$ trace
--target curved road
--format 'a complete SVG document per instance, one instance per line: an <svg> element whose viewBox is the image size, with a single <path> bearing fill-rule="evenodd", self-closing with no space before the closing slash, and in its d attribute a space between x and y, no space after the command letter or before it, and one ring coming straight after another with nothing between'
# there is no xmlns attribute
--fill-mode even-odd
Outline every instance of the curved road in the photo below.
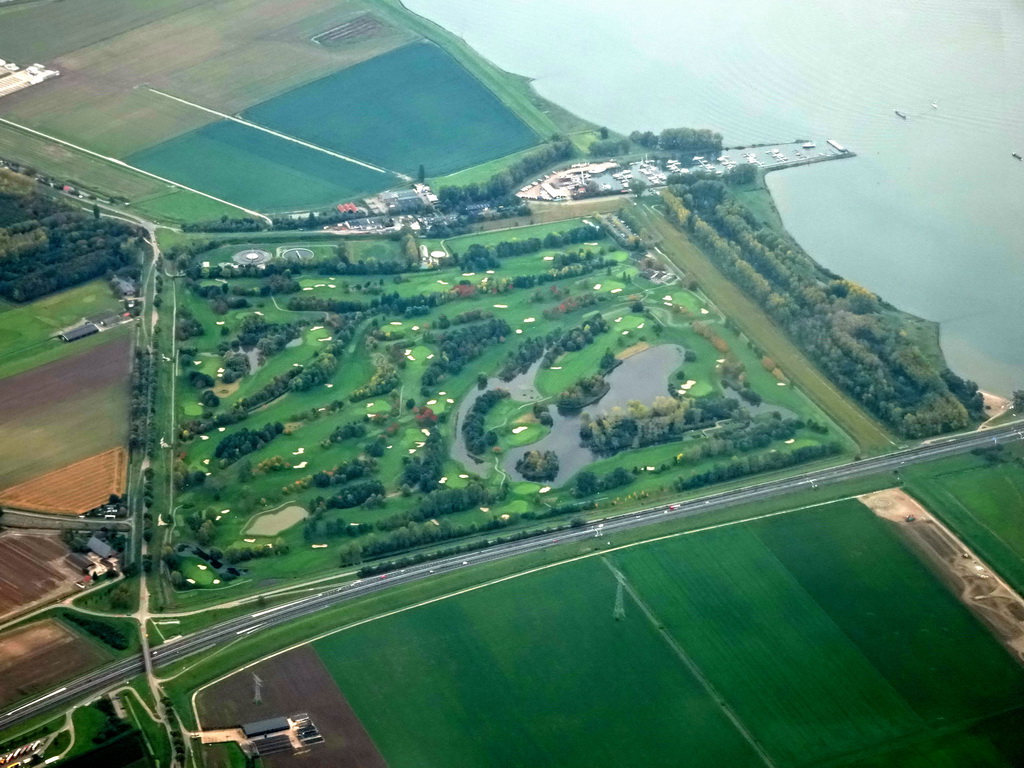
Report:
<svg viewBox="0 0 1024 768"><path fill-rule="evenodd" d="M676 518L687 517L744 503L762 500L806 488L826 485L889 470L897 470L902 466L1023 439L1024 423L1017 422L1005 426L953 436L882 456L726 491L679 503L663 504L646 509L593 521L579 528L544 534L467 554L429 562L398 571L359 580L278 606L226 621L191 635L161 645L150 652L152 664L158 667L334 605L440 573L498 560L594 536L600 523L603 535ZM144 671L142 655L114 663L70 682L60 688L0 714L0 731L59 705L69 705L78 699L122 683Z"/></svg>

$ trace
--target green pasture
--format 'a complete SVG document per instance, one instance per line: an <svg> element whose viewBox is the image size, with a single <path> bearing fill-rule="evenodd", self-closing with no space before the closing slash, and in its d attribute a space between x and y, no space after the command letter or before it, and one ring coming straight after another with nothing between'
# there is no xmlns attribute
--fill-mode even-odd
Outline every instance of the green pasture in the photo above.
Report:
<svg viewBox="0 0 1024 768"><path fill-rule="evenodd" d="M953 458L940 462L911 466L901 470L906 489L949 526L973 548L981 558L997 571L1019 592L1024 592L1024 468L1011 455L997 455L982 457L970 455Z"/></svg>
<svg viewBox="0 0 1024 768"><path fill-rule="evenodd" d="M381 190L396 183L396 176L378 172L232 121L219 121L126 157L127 163L236 204L259 210L273 211L318 208Z"/></svg>
<svg viewBox="0 0 1024 768"><path fill-rule="evenodd" d="M754 766L760 764L711 699L639 612L632 610L623 622L613 618L617 581L600 561L590 560L401 614L318 641L314 647L392 768L460 765L531 766L588 766L596 763L675 767L681 753L700 765Z"/></svg>
<svg viewBox="0 0 1024 768"><path fill-rule="evenodd" d="M140 199L134 202L132 210L155 220L174 222L207 221L219 220L223 217L236 218L246 215L237 208L183 189L175 188L164 193Z"/></svg>
<svg viewBox="0 0 1024 768"><path fill-rule="evenodd" d="M382 167L413 176L421 163L430 175L447 173L507 155L538 143L538 136L488 89L439 46L423 43L414 43L355 65L245 110L244 116L253 122Z"/></svg>
<svg viewBox="0 0 1024 768"><path fill-rule="evenodd" d="M64 342L55 337L61 330L76 324L84 318L110 311L120 311L122 307L115 297L108 283L103 280L95 280L26 304L0 303L0 378L16 374L72 354L76 354L97 345L120 338L127 329L118 328L71 343Z"/></svg>
<svg viewBox="0 0 1024 768"><path fill-rule="evenodd" d="M616 579L601 557L561 566L389 617L318 640L314 646L390 765L589 765L600 762L677 766L680 753L698 765L762 765L719 707L719 698L778 766L841 765L873 766L950 765L974 747L986 765L1010 768L1024 753L1014 722L1021 715L1024 673L988 632L902 543L893 528L853 500L614 551L607 559L625 575L624 618L615 620ZM697 682L688 663L700 671L708 688Z"/></svg>
<svg viewBox="0 0 1024 768"><path fill-rule="evenodd" d="M0 157L16 159L44 174L66 181L77 188L91 190L110 196L135 200L150 196L168 193L170 189L166 184L124 167L89 155L5 124L0 123Z"/></svg>
<svg viewBox="0 0 1024 768"><path fill-rule="evenodd" d="M461 253L465 252L470 245L492 246L501 242L534 238L543 238L550 233L560 233L569 231L583 225L585 221L581 218L576 218L535 225L510 228L457 236L443 240L444 245L450 252ZM614 247L613 241L605 240L608 245ZM527 257L534 255L530 253Z"/></svg>
<svg viewBox="0 0 1024 768"><path fill-rule="evenodd" d="M86 3L69 3L66 8L55 9L44 3L15 4L0 11L0 43L10 61L45 61L100 42L200 4L200 0L91 0Z"/></svg>

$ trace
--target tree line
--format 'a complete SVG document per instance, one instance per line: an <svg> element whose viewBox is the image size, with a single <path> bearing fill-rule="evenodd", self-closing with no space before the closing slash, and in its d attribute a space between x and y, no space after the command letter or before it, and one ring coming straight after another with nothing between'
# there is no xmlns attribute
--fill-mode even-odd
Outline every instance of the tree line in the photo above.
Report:
<svg viewBox="0 0 1024 768"><path fill-rule="evenodd" d="M964 427L983 416L983 402L975 384L930 361L903 331L903 327L888 305L860 286L821 270L795 243L761 224L749 211L728 197L725 185L718 180L671 177L672 187L662 194L669 219L688 233L712 261L774 319L827 375L860 404L904 437L921 438Z"/></svg>

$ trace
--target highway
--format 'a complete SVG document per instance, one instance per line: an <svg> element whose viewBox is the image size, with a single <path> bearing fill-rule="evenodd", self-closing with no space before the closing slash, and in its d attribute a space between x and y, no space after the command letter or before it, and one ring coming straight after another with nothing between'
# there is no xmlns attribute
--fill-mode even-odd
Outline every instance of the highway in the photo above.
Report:
<svg viewBox="0 0 1024 768"><path fill-rule="evenodd" d="M599 532L605 537L629 529L717 510L881 472L897 470L902 466L1024 439L1024 423L1016 422L1000 427L953 436L885 455L708 495L689 501L661 504L647 509L590 521L582 527L545 534L457 556L440 559L381 575L370 577L220 623L192 635L169 641L149 652L153 665L158 668L179 660L338 604L439 574L593 537ZM125 682L143 671L142 655L114 663L67 683L62 687L30 701L22 703L0 715L0 731L59 705L69 705L82 698Z"/></svg>

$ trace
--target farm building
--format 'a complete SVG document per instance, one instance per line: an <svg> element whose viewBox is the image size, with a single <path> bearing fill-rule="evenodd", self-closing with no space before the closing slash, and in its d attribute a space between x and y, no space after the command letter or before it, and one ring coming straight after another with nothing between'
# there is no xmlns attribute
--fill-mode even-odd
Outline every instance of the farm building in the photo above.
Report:
<svg viewBox="0 0 1024 768"><path fill-rule="evenodd" d="M94 324L90 322L86 322L69 330L62 332L59 336L64 342L72 342L99 332L99 328Z"/></svg>
<svg viewBox="0 0 1024 768"><path fill-rule="evenodd" d="M94 535L91 536L86 545L90 551L102 558L108 558L115 553L113 547L107 542Z"/></svg>
<svg viewBox="0 0 1024 768"><path fill-rule="evenodd" d="M133 280L125 279L115 275L110 282L113 290L118 297L122 299L135 297L137 294L136 286Z"/></svg>
<svg viewBox="0 0 1024 768"><path fill-rule="evenodd" d="M278 717L269 719L251 722L242 725L242 730L245 736L250 739L273 734L289 730L290 726L289 720L284 717Z"/></svg>

